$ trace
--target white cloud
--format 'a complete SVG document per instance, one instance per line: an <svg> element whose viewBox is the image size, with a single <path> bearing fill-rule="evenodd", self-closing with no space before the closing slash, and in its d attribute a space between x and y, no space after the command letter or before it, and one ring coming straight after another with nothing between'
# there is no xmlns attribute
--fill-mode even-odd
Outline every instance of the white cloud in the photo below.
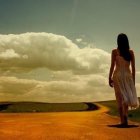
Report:
<svg viewBox="0 0 140 140"><path fill-rule="evenodd" d="M15 101L31 101L52 102L78 102L91 101L104 100L111 99L115 96L109 92L112 92L110 88L104 84L107 81L101 76L96 75L90 76L93 78L90 78L86 76L82 76L82 77L77 75L77 80L73 81L74 80L69 81L65 81L61 80L57 81L42 81L23 79L19 79L15 77L8 77L6 76L0 77L0 100L6 101L10 100ZM94 80L98 78L100 77L101 80L104 80L104 82L99 80L98 81ZM92 83L89 82L94 81L95 81L96 85ZM100 87L96 86L97 85L101 86Z"/></svg>
<svg viewBox="0 0 140 140"><path fill-rule="evenodd" d="M104 72L108 70L109 64L110 54L100 49L94 48L85 48L81 49L75 44L70 40L63 36L53 34L49 33L24 33L26 34L12 35L14 34L6 35L0 35L0 45L1 55L0 59L2 62L0 65L1 70L5 69L13 71L15 70L17 71L32 70L37 68L41 68L45 67L51 70L58 71L71 70L75 73L83 74ZM5 58L9 58L6 61Z"/></svg>
<svg viewBox="0 0 140 140"><path fill-rule="evenodd" d="M71 102L90 101L105 100L114 98L114 92L108 85L107 75L108 73L110 62L110 54L105 51L100 49L94 48L88 46L84 48L80 48L70 40L63 36L53 34L49 33L24 33L26 34L13 35L15 34L5 35L0 35L0 75L1 73L0 82L0 100L23 100L25 101L30 100L35 101L58 102Z"/></svg>
<svg viewBox="0 0 140 140"><path fill-rule="evenodd" d="M19 54L15 53L16 52L12 49L9 49L5 50L5 51L0 53L0 57L1 59L5 59L18 58L20 57Z"/></svg>
<svg viewBox="0 0 140 140"><path fill-rule="evenodd" d="M37 83L38 82L34 80L20 79L19 79L15 77L7 77L4 76L0 77L0 84L1 86L0 91L1 93L5 93L5 95L10 94L16 95L20 95L24 94L29 91L33 88L34 88Z"/></svg>
<svg viewBox="0 0 140 140"><path fill-rule="evenodd" d="M82 39L81 38L77 38L76 40L78 43L82 41Z"/></svg>

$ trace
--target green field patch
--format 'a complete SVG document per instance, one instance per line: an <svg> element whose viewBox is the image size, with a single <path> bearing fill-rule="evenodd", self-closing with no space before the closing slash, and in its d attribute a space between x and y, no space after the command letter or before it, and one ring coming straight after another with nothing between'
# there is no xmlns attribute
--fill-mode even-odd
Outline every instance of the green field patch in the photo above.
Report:
<svg viewBox="0 0 140 140"><path fill-rule="evenodd" d="M109 114L115 116L119 116L117 105L117 102L114 100L110 101L107 101L97 102L103 105L108 107L110 109L108 113ZM128 117L130 120L140 122L140 108L139 108L135 110L129 110ZM140 97L139 100L140 102Z"/></svg>
<svg viewBox="0 0 140 140"><path fill-rule="evenodd" d="M14 113L35 112L61 112L78 111L88 111L97 109L97 106L92 103L49 103L33 102L1 102L0 105L0 112L7 113Z"/></svg>

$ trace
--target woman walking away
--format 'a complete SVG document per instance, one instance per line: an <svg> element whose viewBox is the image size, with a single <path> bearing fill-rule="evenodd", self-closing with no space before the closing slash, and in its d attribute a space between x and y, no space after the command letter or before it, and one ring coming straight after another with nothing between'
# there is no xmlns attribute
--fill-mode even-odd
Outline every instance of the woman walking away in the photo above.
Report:
<svg viewBox="0 0 140 140"><path fill-rule="evenodd" d="M127 119L128 117L128 109L135 109L139 107L139 102L137 96L135 85L135 58L133 50L130 50L129 47L129 42L127 37L126 34L121 33L121 34L118 35L117 42L118 46L117 49L113 49L112 51L111 58L111 64L109 76L109 83L110 87L114 87L116 99L117 100L118 108L120 114L121 124L119 124L123 127L127 127L128 123ZM130 68L131 65L131 70Z"/></svg>

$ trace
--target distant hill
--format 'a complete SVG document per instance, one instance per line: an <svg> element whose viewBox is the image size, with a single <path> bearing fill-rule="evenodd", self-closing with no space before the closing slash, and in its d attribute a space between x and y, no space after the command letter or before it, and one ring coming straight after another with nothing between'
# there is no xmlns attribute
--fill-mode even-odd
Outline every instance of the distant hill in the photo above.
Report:
<svg viewBox="0 0 140 140"><path fill-rule="evenodd" d="M33 102L0 102L0 112L10 113L27 112L59 112L76 111L85 111L96 110L97 108L97 106L95 104L91 103L49 103Z"/></svg>

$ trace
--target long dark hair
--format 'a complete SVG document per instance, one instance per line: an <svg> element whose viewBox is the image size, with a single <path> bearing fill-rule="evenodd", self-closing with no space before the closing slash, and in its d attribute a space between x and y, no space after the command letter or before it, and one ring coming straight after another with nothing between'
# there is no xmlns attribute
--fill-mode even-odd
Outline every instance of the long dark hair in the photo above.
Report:
<svg viewBox="0 0 140 140"><path fill-rule="evenodd" d="M119 34L117 39L118 49L120 51L120 55L127 61L130 61L131 59L131 57L129 49L130 49L129 44L128 38L126 34L120 33L122 34Z"/></svg>

